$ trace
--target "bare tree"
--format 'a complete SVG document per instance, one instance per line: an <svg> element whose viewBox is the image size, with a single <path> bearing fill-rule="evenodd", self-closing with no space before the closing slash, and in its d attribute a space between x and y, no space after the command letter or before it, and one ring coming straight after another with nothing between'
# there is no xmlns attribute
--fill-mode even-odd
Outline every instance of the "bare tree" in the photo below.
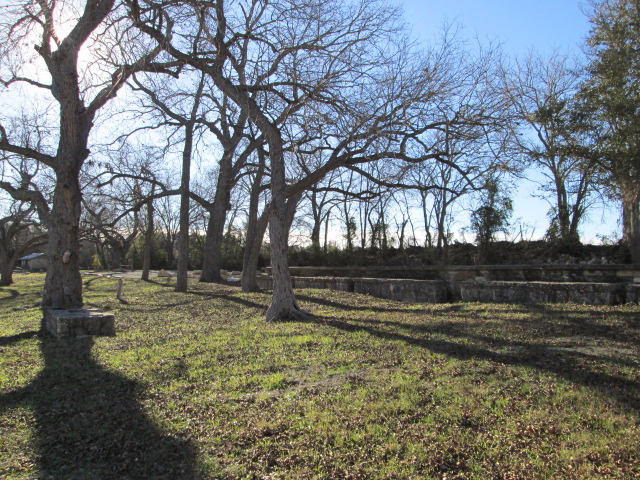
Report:
<svg viewBox="0 0 640 480"><path fill-rule="evenodd" d="M546 180L540 187L549 197L551 221L547 236L565 242L579 241L578 228L590 204L590 199L595 188L596 178L596 165L582 157L575 145L582 143L573 126L572 119L576 105L574 97L578 91L581 79L580 66L568 56L555 53L547 58L531 52L524 58L516 61L512 69L504 74L505 89L515 112L515 122L511 137L514 153L520 156L525 166L529 163L539 168Z"/></svg>
<svg viewBox="0 0 640 480"><path fill-rule="evenodd" d="M293 294L287 261L287 208L286 203L287 194L284 140L281 127L283 121L304 106L343 81L346 73L354 71L357 55L366 53L364 47L374 37L388 31L387 23L391 14L378 4L368 1L353 6L343 7L336 2L307 2L289 1L274 3L248 2L241 8L225 4L224 0L219 0L213 4L198 3L194 13L200 20L200 30L208 44L202 51L214 52L213 60L209 52L206 56L180 50L177 40L172 41L152 25L151 17L165 12L149 13L137 3L133 4L132 12L139 27L154 38L174 57L208 73L221 91L242 108L263 134L268 146L271 171L271 213L270 226L271 254L274 279L274 294L267 315L268 319L296 317L300 312ZM275 98L269 105L271 111L266 112L251 93L257 91ZM369 55L363 63L367 63L372 59ZM255 51L261 53L257 59L254 55ZM341 9L345 15L336 14Z"/></svg>
<svg viewBox="0 0 640 480"><path fill-rule="evenodd" d="M244 178L248 180L249 206L247 216L246 237L243 258L243 268L241 282L243 292L251 292L259 290L256 277L260 251L267 228L270 214L270 203L262 198L268 189L263 182L266 175L266 156L264 150L260 149L255 153L258 159L250 175ZM260 212L261 204L264 204L261 214Z"/></svg>
<svg viewBox="0 0 640 480"><path fill-rule="evenodd" d="M0 67L1 81L10 91L14 84L23 83L41 90L45 102L55 101L59 111L56 152L52 153L21 144L18 137L11 130L7 131L6 119L0 120L0 150L19 154L31 158L53 169L56 181L48 231L49 237L47 251L49 262L42 305L46 307L76 308L82 306L82 282L79 270L79 227L82 195L79 180L80 171L89 155L89 137L98 111L115 97L132 73L141 70L161 70L165 67L153 62L162 49L148 49L140 34L127 27L126 18L115 0L87 0L78 12L76 3L36 0L1 6L0 42L3 46ZM27 54L34 40L37 58ZM108 58L104 57L103 41L110 45ZM37 64L44 66L45 74L38 76L39 69L30 67ZM61 28L60 22L73 18L73 22ZM13 61L16 54L22 56L17 63Z"/></svg>
<svg viewBox="0 0 640 480"><path fill-rule="evenodd" d="M303 205L307 205L311 224L310 240L313 247L319 250L321 246L321 230L322 226L327 224L329 218L332 210L336 204L337 200L334 189L332 187L337 180L340 172L335 170L330 173L318 183L306 190L303 195L304 201ZM317 167L309 166L305 165L307 174ZM324 247L326 253L326 241Z"/></svg>
<svg viewBox="0 0 640 480"><path fill-rule="evenodd" d="M152 4L132 1L132 14L138 27L157 41L175 58L207 73L221 91L236 103L263 135L268 151L271 197L270 239L274 292L266 319L294 318L302 314L293 294L287 260L287 236L290 216L300 195L332 171L346 167L387 188L395 187L407 165L428 161L448 162L465 175L465 168L451 163L437 137L445 128L459 136L486 131L486 125L495 125L497 112L504 110L489 82L491 55L484 55L475 63L463 61L467 52L456 51L449 43L418 57L405 40L395 10L376 0L364 0L346 4L335 1L308 1L290 0L272 3L247 0L231 4L220 0L208 3L196 2L160 11ZM169 38L155 27L155 19L164 14L166 23L179 13L183 19L190 15L199 20L198 29L184 29ZM324 150L323 163L301 177L290 174L300 154L311 155ZM394 171L391 179L375 179L358 165L384 161L385 170ZM181 45L192 44L193 35L201 35L202 44L198 52L188 51ZM452 95L459 99L457 111L444 101Z"/></svg>
<svg viewBox="0 0 640 480"><path fill-rule="evenodd" d="M182 71L182 77L195 80L195 85L190 82L182 80L183 85L173 89L167 87L165 82L162 89L155 85L147 86L134 75L132 78L133 88L144 93L151 101L161 119L161 124L170 125L182 130L183 136L180 193L180 230L178 242L178 264L175 290L179 292L186 292L188 285L189 243L190 182L192 157L194 149L194 140L201 115L201 106L205 84L205 78L204 74L190 75Z"/></svg>
<svg viewBox="0 0 640 480"><path fill-rule="evenodd" d="M13 202L10 208L0 220L0 286L7 286L13 284L13 271L20 257L33 252L39 247L46 243L46 232L42 228L41 224L34 219L35 206L31 203Z"/></svg>
<svg viewBox="0 0 640 480"><path fill-rule="evenodd" d="M221 246L223 241L225 220L227 213L231 208L231 193L238 181L247 162L256 149L261 146L263 139L250 129L248 125L248 116L245 110L237 111L229 97L225 95L220 96L212 94L208 96L215 107L214 111L219 117L217 121L212 121L205 118L201 120L216 137L222 149L222 154L218 163L216 187L212 202L204 206L209 211L209 221L207 226L204 250L204 257L200 282L221 281Z"/></svg>

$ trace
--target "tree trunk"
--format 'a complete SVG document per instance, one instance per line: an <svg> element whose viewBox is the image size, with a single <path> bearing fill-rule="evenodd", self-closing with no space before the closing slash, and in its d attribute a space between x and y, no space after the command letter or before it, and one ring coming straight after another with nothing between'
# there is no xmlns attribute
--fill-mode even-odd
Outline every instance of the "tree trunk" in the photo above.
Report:
<svg viewBox="0 0 640 480"><path fill-rule="evenodd" d="M213 79L217 86L241 108L247 112L249 117L257 126L264 135L268 145L271 164L271 185L272 205L269 225L270 231L271 253L271 259L274 287L272 299L266 315L267 321L295 318L306 315L298 307L293 291L288 262L288 246L286 208L286 192L285 161L282 136L278 128L261 109L253 97L243 90L232 84L225 76L223 70L224 62L220 61L221 57L217 58ZM223 42L220 29L216 37ZM222 8L217 12L223 14Z"/></svg>
<svg viewBox="0 0 640 480"><path fill-rule="evenodd" d="M330 219L330 212L328 212L325 221L324 240L324 244L323 248L325 255L328 251L328 235Z"/></svg>
<svg viewBox="0 0 640 480"><path fill-rule="evenodd" d="M175 267L175 259L174 242L175 240L171 234L167 233L163 238L164 242L165 250L167 254L166 268L170 269Z"/></svg>
<svg viewBox="0 0 640 480"><path fill-rule="evenodd" d="M153 247L154 225L154 207L153 200L150 200L147 204L147 228L145 232L145 240L143 256L143 263L141 279L145 281L149 281L149 275L151 260L151 251ZM154 188L152 188L151 195L154 195Z"/></svg>
<svg viewBox="0 0 640 480"><path fill-rule="evenodd" d="M260 291L257 281L257 267L259 259L260 251L269 221L270 205L266 205L262 215L258 219L258 213L262 188L262 181L264 176L266 161L265 155L262 150L258 150L259 167L256 172L251 185L246 239L243 255L243 267L241 279L242 292L255 292Z"/></svg>
<svg viewBox="0 0 640 480"><path fill-rule="evenodd" d="M271 260L273 284L273 295L266 317L267 321L290 319L297 318L299 310L294 295L288 263L288 245L286 212L284 198L284 190L278 187L271 189L275 191L275 199L272 193L272 207L270 217L269 227L271 246ZM277 179L275 183L281 183Z"/></svg>
<svg viewBox="0 0 640 480"><path fill-rule="evenodd" d="M426 194L421 194L421 204L425 229L425 249L432 247L433 243L430 228L430 222L428 213L426 200L427 198Z"/></svg>
<svg viewBox="0 0 640 480"><path fill-rule="evenodd" d="M557 172L553 172L555 177L556 190L557 216L559 239L564 242L571 242L570 233L570 213L568 203L568 197L564 179L560 177Z"/></svg>
<svg viewBox="0 0 640 480"><path fill-rule="evenodd" d="M571 222L569 234L571 238L575 239L576 243L580 241L580 238L578 230L579 225L585 212L585 202L591 190L591 181L593 178L593 173L589 169L580 171L580 179L578 188L576 190L576 194L574 204L572 207Z"/></svg>
<svg viewBox="0 0 640 480"><path fill-rule="evenodd" d="M63 163L56 171L56 183L50 219L49 232L49 241L46 249L49 260L42 303L43 307L64 308L68 309L79 308L83 307L82 290L82 281L79 269L79 227L81 208L81 191L78 179L81 161Z"/></svg>
<svg viewBox="0 0 640 480"><path fill-rule="evenodd" d="M362 250L366 249L367 237L367 227L369 215L369 205L368 201L364 201L364 212L362 206L363 202L361 201L359 204L359 208L360 238L360 242Z"/></svg>
<svg viewBox="0 0 640 480"><path fill-rule="evenodd" d="M189 195L190 183L190 173L191 157L193 144L194 122L189 122L185 127L185 144L183 149L181 187L180 188L180 231L178 241L178 260L175 292L186 292L188 288L189 243L189 213L190 199Z"/></svg>
<svg viewBox="0 0 640 480"><path fill-rule="evenodd" d="M4 255L0 255L0 286L10 286L13 282L12 276L14 267L16 262L12 262Z"/></svg>
<svg viewBox="0 0 640 480"><path fill-rule="evenodd" d="M230 200L230 182L222 178L223 174L221 170L216 191L216 195L211 210L206 233L205 244L203 252L203 260L202 271L200 279L201 282L219 282L223 279L220 274L222 257L221 252L221 248L224 237L224 229L227 212Z"/></svg>
<svg viewBox="0 0 640 480"><path fill-rule="evenodd" d="M293 290L288 261L288 236L290 224L291 212L287 207L286 194L285 165L284 153L282 147L282 141L276 128L271 125L261 125L268 141L271 160L271 209L269 225L271 248L271 261L273 284L273 293L271 303L267 311L266 321L296 319L306 314L298 307Z"/></svg>
<svg viewBox="0 0 640 480"><path fill-rule="evenodd" d="M633 185L625 189L623 193L623 240L630 250L633 264L640 264L640 191L637 186Z"/></svg>
<svg viewBox="0 0 640 480"><path fill-rule="evenodd" d="M189 241L190 231L189 227L190 195L190 170L196 119L203 91L205 75L201 73L199 84L197 90L194 94L194 99L190 114L189 119L182 124L185 128L185 141L183 149L182 164L182 171L180 193L181 200L179 226L180 231L178 241L178 260L175 292L186 292L188 287L189 247Z"/></svg>
<svg viewBox="0 0 640 480"><path fill-rule="evenodd" d="M245 245L245 249L243 257L243 268L241 280L242 292L255 292L260 291L257 281L257 269L259 258L261 248L268 224L269 220L269 212L270 208L268 205L260 218L249 222L247 233L247 240Z"/></svg>
<svg viewBox="0 0 640 480"><path fill-rule="evenodd" d="M351 223L351 219L349 215L349 211L346 199L343 203L343 207L344 217L346 221L346 232L347 250L350 255L353 251L353 241L354 233L352 227L355 226Z"/></svg>
<svg viewBox="0 0 640 480"><path fill-rule="evenodd" d="M108 262L104 248L104 245L102 244L100 239L99 238L96 244L96 251L100 261L100 270L107 269L108 267Z"/></svg>
<svg viewBox="0 0 640 480"><path fill-rule="evenodd" d="M297 206L302 196L302 192L289 197L285 203L285 213L286 229L285 233L287 238L287 245L293 221L294 220Z"/></svg>
<svg viewBox="0 0 640 480"><path fill-rule="evenodd" d="M319 219L314 218L314 221L311 233L311 241L312 245L319 248L320 244L320 238L321 224Z"/></svg>
<svg viewBox="0 0 640 480"><path fill-rule="evenodd" d="M317 197L317 193L313 191L310 197L311 205L312 209L313 225L311 233L311 242L313 246L319 249L320 243L320 238L321 222L322 222L320 209L318 205Z"/></svg>
<svg viewBox="0 0 640 480"><path fill-rule="evenodd" d="M407 220L403 218L400 229L399 242L399 250L404 251L405 249L405 233L406 227L408 220Z"/></svg>
<svg viewBox="0 0 640 480"><path fill-rule="evenodd" d="M385 206L381 205L381 210L379 219L380 231L381 239L380 237L381 245L381 249L385 252L388 248L388 243L387 228L386 217L384 211L384 207Z"/></svg>
<svg viewBox="0 0 640 480"><path fill-rule="evenodd" d="M448 255L449 252L447 235L446 228L446 219L447 211L449 204L444 197L442 203L442 207L437 221L438 225L438 249L441 250L441 260L443 264L448 264L449 260Z"/></svg>

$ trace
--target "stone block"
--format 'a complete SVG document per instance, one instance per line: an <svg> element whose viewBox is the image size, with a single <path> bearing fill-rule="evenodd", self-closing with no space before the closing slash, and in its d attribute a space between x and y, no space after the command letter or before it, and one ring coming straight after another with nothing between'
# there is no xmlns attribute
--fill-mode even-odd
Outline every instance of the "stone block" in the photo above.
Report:
<svg viewBox="0 0 640 480"><path fill-rule="evenodd" d="M626 289L626 303L639 304L640 302L640 284L634 282L634 283L627 284Z"/></svg>
<svg viewBox="0 0 640 480"><path fill-rule="evenodd" d="M106 336L115 335L115 323L114 314L84 309L47 309L44 313L44 321L46 330L55 337L60 337Z"/></svg>
<svg viewBox="0 0 640 480"><path fill-rule="evenodd" d="M268 276L258 276L256 280L257 280L258 287L262 290L272 290L273 286L273 281L272 277Z"/></svg>

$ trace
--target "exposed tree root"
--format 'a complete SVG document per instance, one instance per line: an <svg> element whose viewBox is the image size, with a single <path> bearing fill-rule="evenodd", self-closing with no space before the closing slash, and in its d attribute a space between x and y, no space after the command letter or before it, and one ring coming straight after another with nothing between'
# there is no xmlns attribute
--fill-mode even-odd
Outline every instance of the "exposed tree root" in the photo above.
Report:
<svg viewBox="0 0 640 480"><path fill-rule="evenodd" d="M267 311L266 318L266 322L285 321L302 321L310 319L313 315L309 312L300 308L294 301L294 305L290 306L287 308L283 308L275 309L273 303Z"/></svg>

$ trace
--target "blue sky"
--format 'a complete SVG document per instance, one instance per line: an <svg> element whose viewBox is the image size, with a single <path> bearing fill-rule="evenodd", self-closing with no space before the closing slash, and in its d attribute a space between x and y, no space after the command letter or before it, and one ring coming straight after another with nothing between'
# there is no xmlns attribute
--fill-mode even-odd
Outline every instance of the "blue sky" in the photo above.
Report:
<svg viewBox="0 0 640 480"><path fill-rule="evenodd" d="M479 38L498 39L503 42L506 52L512 54L524 51L533 46L542 51L554 48L578 50L580 44L588 32L589 26L586 16L582 12L583 0L400 0L405 12L405 18L413 28L413 33L424 38L431 38L434 31L441 27L444 21L456 21L462 23L467 33L472 36L477 34Z"/></svg>
<svg viewBox="0 0 640 480"><path fill-rule="evenodd" d="M525 53L532 48L542 53L558 50L580 54L582 45L590 27L588 20L583 11L587 6L586 0L397 0L404 7L405 17L416 37L426 41L432 41L445 22L461 24L464 28L463 34L470 38L476 37L482 40L500 41L507 55L514 56ZM548 225L547 213L549 204L530 195L537 190L536 183L523 181L519 183L513 195L514 205L514 219L519 218L534 229L534 236L538 237L544 234ZM597 241L597 235L609 235L619 229L617 223L619 212L616 205L613 209L594 208L581 229L583 241ZM531 179L536 176L531 172Z"/></svg>

